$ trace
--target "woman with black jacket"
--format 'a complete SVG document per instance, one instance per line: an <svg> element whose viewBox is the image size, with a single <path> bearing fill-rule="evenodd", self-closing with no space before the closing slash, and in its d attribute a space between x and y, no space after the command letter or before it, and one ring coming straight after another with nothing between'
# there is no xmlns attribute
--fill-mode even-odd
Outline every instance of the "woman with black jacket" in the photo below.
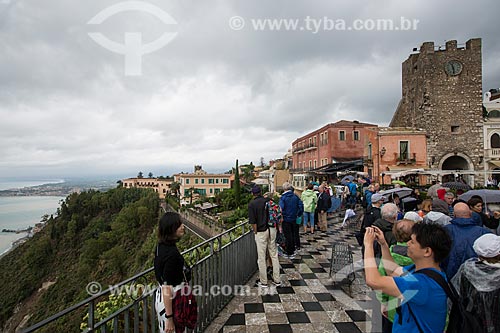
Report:
<svg viewBox="0 0 500 333"><path fill-rule="evenodd" d="M185 266L185 262L176 245L185 232L180 215L174 212L168 212L159 220L158 239L158 243L154 260L154 269L156 278L161 288L157 289L156 302L157 309L160 309L158 317L160 332L165 332L169 333L176 332L183 332L186 327L181 327L173 321L174 312L172 301L173 297L182 286L184 281L188 282L190 278L190 270Z"/></svg>
<svg viewBox="0 0 500 333"><path fill-rule="evenodd" d="M492 229L497 229L499 225L500 212L495 211L493 216L489 216L491 215L483 213L484 203L481 197L477 196L472 196L467 203L469 207L472 212L472 218L478 222L478 225L486 227Z"/></svg>

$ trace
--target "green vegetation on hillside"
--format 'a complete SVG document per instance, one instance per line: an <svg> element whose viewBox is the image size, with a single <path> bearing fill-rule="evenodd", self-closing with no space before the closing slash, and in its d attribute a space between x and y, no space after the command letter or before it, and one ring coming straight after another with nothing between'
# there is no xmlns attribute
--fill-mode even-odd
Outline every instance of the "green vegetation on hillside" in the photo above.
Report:
<svg viewBox="0 0 500 333"><path fill-rule="evenodd" d="M68 196L59 209L56 217L50 217L42 231L38 233L29 241L21 245L0 259L0 302L2 306L0 310L0 328L4 327L8 319L14 315L16 324L27 314L31 314L28 325L36 323L88 297L86 287L89 282L95 281L106 287L124 280L152 266L156 241L156 228L160 210L158 196L153 190L136 188L130 189L120 187L106 192L89 191ZM83 313L76 313L70 317L58 322L56 327L46 328L46 332L78 332ZM199 240L188 235L179 244L180 249L193 246ZM37 292L45 282L55 282L43 291ZM17 314L14 310L19 303L23 304Z"/></svg>

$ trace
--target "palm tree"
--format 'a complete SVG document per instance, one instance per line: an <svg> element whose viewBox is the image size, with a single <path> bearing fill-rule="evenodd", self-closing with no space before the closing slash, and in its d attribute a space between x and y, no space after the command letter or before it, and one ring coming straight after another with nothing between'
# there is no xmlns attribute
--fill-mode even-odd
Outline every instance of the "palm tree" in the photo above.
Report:
<svg viewBox="0 0 500 333"><path fill-rule="evenodd" d="M151 172L149 172L148 176L149 178L153 178L153 173Z"/></svg>
<svg viewBox="0 0 500 333"><path fill-rule="evenodd" d="M170 188L171 192L173 192L176 197L179 197L180 191L180 185L182 185L178 182L175 181L170 184Z"/></svg>

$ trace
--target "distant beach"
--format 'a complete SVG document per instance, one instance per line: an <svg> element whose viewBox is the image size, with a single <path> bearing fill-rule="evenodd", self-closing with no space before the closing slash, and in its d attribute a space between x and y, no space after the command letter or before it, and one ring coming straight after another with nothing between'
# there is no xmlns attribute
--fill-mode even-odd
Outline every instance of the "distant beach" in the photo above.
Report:
<svg viewBox="0 0 500 333"><path fill-rule="evenodd" d="M47 196L43 197L31 196L23 197L0 197L0 231L4 229L13 230L20 230L28 228L29 226L34 227L36 223L40 223L41 217L45 214L54 214L59 206L59 201L65 198L61 197L55 197ZM12 242L26 236L26 232L20 233L6 233L0 232L0 254L2 254L11 248Z"/></svg>
<svg viewBox="0 0 500 333"><path fill-rule="evenodd" d="M17 189L21 188L37 186L47 184L57 184L62 183L65 181L61 179L33 180L19 180L1 179L0 177L0 190Z"/></svg>

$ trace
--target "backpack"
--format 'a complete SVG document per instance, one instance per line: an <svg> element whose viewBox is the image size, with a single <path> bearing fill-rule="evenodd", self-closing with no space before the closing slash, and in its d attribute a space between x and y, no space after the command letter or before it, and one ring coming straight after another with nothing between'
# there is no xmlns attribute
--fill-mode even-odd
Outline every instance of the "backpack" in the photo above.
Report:
<svg viewBox="0 0 500 333"><path fill-rule="evenodd" d="M441 286L452 303L451 310L449 314L448 327L447 325L446 333L476 333L485 332L484 326L478 318L468 311L463 303L463 299L459 296L453 285L449 283L438 273L430 269L421 269L413 273L424 274L432 279ZM420 332L423 332L416 318L408 304L409 311L415 321ZM414 270L414 265L410 268Z"/></svg>
<svg viewBox="0 0 500 333"><path fill-rule="evenodd" d="M274 200L269 200L268 202L267 200L265 207L267 214L267 225L270 227L277 227L281 222L283 218L280 206L272 201Z"/></svg>

